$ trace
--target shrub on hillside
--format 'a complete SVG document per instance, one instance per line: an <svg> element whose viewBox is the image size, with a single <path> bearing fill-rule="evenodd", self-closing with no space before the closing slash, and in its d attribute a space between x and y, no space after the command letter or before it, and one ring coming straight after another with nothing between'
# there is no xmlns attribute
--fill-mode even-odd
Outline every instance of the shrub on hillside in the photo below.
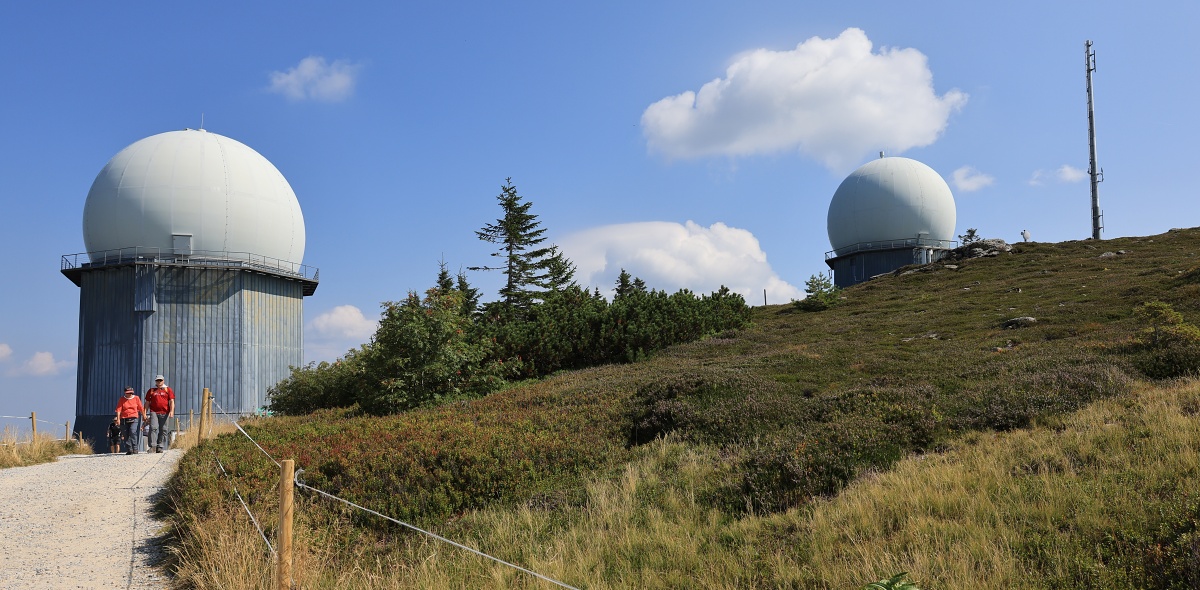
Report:
<svg viewBox="0 0 1200 590"><path fill-rule="evenodd" d="M310 363L302 367L292 367L288 377L268 389L269 409L275 413L289 415L307 414L323 408L348 407L358 402L358 395L369 383L363 364L363 356L366 346L347 352L341 359L331 362Z"/></svg>
<svg viewBox="0 0 1200 590"><path fill-rule="evenodd" d="M794 308L803 311L821 311L837 305L840 301L841 289L835 286L827 276L822 274L813 274L806 282L806 298L792 301Z"/></svg>
<svg viewBox="0 0 1200 590"><path fill-rule="evenodd" d="M669 346L695 340L707 335L744 326L748 322L750 311L742 296L723 287L708 296L698 296L685 289L670 295L663 291L631 287L623 291L620 287L612 302L608 303L598 294L574 286L548 293L541 302L531 307L520 322L509 320L498 311L484 328L498 345L497 357L508 363L517 363L521 377L537 378L560 370L582 368L610 363L633 362Z"/></svg>
<svg viewBox="0 0 1200 590"><path fill-rule="evenodd" d="M1145 325L1135 358L1138 369L1147 376L1154 379L1165 379L1200 374L1200 328L1184 321L1183 316L1168 304L1160 301L1150 301L1135 308L1135 316Z"/></svg>
<svg viewBox="0 0 1200 590"><path fill-rule="evenodd" d="M358 400L363 409L374 414L394 413L447 397L465 393L486 391L500 383L503 365L485 362L492 344L477 336L471 325L471 319L462 313L462 296L456 291L446 291L429 289L423 299L411 292L403 302L387 302L371 345L364 357L364 363L371 380L370 386L363 388Z"/></svg>
<svg viewBox="0 0 1200 590"><path fill-rule="evenodd" d="M886 468L903 456L907 450L902 441L904 426L886 423L874 416L864 416L851 421L835 423L819 423L789 428L775 436L746 446L741 473L741 506L730 506L760 513L778 512L801 504L816 496L828 496L836 493L864 470Z"/></svg>
<svg viewBox="0 0 1200 590"><path fill-rule="evenodd" d="M671 295L659 290L648 290L636 279L610 303L598 294L574 285L544 293L541 300L522 310L500 303L488 305L478 316L469 304L466 288L443 285L429 290L423 299L412 293L403 301L383 303L383 316L371 342L336 362L293 368L291 376L269 390L271 410L283 414L302 414L322 408L347 407L356 403L374 415L397 412L450 397L494 391L507 381L543 377L557 371L640 360L659 349L745 326L751 313L742 296L724 287L709 295L698 296L685 289Z"/></svg>
<svg viewBox="0 0 1200 590"><path fill-rule="evenodd" d="M1064 362L1060 365L1039 367L1028 372L1022 370L1006 377L989 380L974 388L958 392L952 398L946 412L951 416L950 424L958 430L991 430L1004 431L1029 426L1037 418L1075 410L1095 400L1127 392L1131 385L1131 379L1121 370L1111 365L1094 363L1080 365Z"/></svg>
<svg viewBox="0 0 1200 590"><path fill-rule="evenodd" d="M628 438L627 445L631 446L643 444L691 425L698 417L690 398L696 398L713 389L713 384L701 377L685 377L654 382L639 388L628 404L626 412Z"/></svg>

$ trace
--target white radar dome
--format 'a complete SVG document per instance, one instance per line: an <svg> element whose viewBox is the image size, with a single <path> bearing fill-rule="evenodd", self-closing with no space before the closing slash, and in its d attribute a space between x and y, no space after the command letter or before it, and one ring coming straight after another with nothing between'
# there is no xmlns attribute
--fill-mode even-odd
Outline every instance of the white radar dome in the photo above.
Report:
<svg viewBox="0 0 1200 590"><path fill-rule="evenodd" d="M265 157L238 141L202 129L161 133L135 142L115 155L100 172L90 188L84 209L83 228L85 246L94 261L105 251L136 249L149 254L175 252L184 247L192 253L250 254L293 263L302 262L305 245L305 227L299 203L287 180Z"/></svg>
<svg viewBox="0 0 1200 590"><path fill-rule="evenodd" d="M916 239L947 242L953 239L956 221L956 207L950 188L939 174L923 163L903 157L882 157L863 165L848 176L836 190L828 210L827 227L831 248L836 252L857 244Z"/></svg>

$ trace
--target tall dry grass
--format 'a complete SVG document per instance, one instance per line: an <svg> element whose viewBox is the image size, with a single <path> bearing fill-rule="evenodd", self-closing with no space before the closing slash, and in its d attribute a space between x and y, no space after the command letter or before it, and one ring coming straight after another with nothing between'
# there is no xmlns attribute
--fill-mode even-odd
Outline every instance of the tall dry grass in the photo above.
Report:
<svg viewBox="0 0 1200 590"><path fill-rule="evenodd" d="M200 431L199 432L198 422L195 426L178 433L171 445L171 448L187 450L191 449L199 443ZM215 422L205 435L206 438L211 438L222 435L237 432L237 428L233 423L221 421L222 422Z"/></svg>
<svg viewBox="0 0 1200 590"><path fill-rule="evenodd" d="M21 437L15 428L8 426L0 434L0 468L5 468L31 465L53 461L61 455L74 454L92 454L92 448L86 444L81 444L75 439L68 440L56 439L51 435L41 433L32 438L27 435Z"/></svg>
<svg viewBox="0 0 1200 590"><path fill-rule="evenodd" d="M861 573L907 571L930 586L952 588L1145 587L1155 573L1111 566L1120 556L1101 557L1106 537L1152 537L1159 512L1200 483L1200 384L1194 381L1163 387L1141 386L1131 396L1099 402L1045 427L1000 434L976 434L957 444L952 452L904 461L892 470L854 484L836 498L818 505L806 522L810 535L808 559L828 587L844 587L860 579Z"/></svg>

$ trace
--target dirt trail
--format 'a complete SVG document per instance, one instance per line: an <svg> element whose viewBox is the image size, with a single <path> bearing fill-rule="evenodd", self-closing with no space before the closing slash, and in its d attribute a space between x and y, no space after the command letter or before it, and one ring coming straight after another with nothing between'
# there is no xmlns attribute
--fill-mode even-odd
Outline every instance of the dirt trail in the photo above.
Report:
<svg viewBox="0 0 1200 590"><path fill-rule="evenodd" d="M115 455L77 455L62 457L54 463L0 470L0 589L164 589L170 586L162 571L152 565L162 560L161 522L154 520L151 511L154 502L184 452L175 449L161 454Z"/></svg>

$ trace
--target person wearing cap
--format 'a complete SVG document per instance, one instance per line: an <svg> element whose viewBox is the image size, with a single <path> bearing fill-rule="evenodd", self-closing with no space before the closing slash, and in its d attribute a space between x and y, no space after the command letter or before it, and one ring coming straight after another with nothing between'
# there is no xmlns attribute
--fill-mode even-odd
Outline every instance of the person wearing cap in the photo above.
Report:
<svg viewBox="0 0 1200 590"><path fill-rule="evenodd" d="M137 454L140 443L140 429L138 425L139 418L146 420L146 414L141 399L132 387L126 387L116 407L116 417L120 420L122 437L126 444L127 450L126 454Z"/></svg>
<svg viewBox="0 0 1200 590"><path fill-rule="evenodd" d="M149 389L146 394L146 403L148 407L149 423L149 437L147 443L147 452L161 453L164 448L169 448L169 419L174 416L175 404L175 395L172 389L165 385L164 376L160 374L155 376L155 386Z"/></svg>

